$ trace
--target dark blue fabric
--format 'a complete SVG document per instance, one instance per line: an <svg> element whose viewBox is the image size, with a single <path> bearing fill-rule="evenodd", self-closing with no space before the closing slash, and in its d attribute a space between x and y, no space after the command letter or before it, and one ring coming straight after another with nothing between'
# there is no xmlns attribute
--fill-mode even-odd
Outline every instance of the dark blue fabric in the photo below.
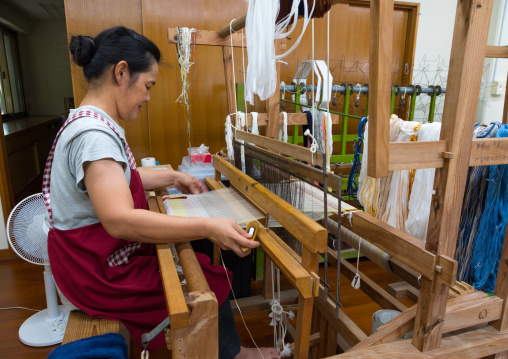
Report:
<svg viewBox="0 0 508 359"><path fill-rule="evenodd" d="M307 118L307 125L302 125L303 134L307 129L310 129L310 132L313 133L312 127L313 125L313 119L312 115L310 111L305 111L304 113L306 114ZM303 143L304 147L308 147L309 136L305 136L305 134L303 137L304 141Z"/></svg>
<svg viewBox="0 0 508 359"><path fill-rule="evenodd" d="M219 336L219 359L234 359L240 351L241 341L236 328L234 317L229 300L225 300L223 304L219 308L218 318Z"/></svg>
<svg viewBox="0 0 508 359"><path fill-rule="evenodd" d="M110 333L102 335L95 336L79 340L65 344L56 348L48 355L47 359L127 359L128 357L127 343L122 335L117 333Z"/></svg>

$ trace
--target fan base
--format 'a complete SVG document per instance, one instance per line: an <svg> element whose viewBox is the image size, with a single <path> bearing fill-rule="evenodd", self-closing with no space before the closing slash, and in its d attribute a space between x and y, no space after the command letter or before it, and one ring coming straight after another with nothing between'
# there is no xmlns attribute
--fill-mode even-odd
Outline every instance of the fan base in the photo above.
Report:
<svg viewBox="0 0 508 359"><path fill-rule="evenodd" d="M50 346L61 343L63 339L67 322L69 315L69 311L66 306L61 305L57 307L61 316L51 320L47 318L48 313L48 309L43 310L29 317L22 325L19 330L19 338L22 343L29 346L38 347Z"/></svg>

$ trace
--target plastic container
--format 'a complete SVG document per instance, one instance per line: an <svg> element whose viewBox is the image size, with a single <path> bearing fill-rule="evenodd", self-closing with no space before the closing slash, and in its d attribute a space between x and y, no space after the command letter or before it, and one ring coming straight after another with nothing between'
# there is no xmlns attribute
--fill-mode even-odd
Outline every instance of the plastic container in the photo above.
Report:
<svg viewBox="0 0 508 359"><path fill-rule="evenodd" d="M395 310L383 309L384 310L379 310L374 313L373 316L372 323L371 334L374 334L377 329L391 320L400 314L402 313L400 312ZM411 332L410 332L403 336L403 338L412 338L413 332L412 330Z"/></svg>

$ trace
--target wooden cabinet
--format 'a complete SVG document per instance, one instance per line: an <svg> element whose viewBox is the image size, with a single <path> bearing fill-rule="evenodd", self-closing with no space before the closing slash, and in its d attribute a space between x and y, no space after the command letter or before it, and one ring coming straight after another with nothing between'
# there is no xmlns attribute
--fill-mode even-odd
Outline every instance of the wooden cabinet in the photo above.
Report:
<svg viewBox="0 0 508 359"><path fill-rule="evenodd" d="M41 192L42 188L42 178L47 158L56 135L62 124L62 120L60 116L34 116L32 117L15 119L3 124L11 180L15 203L32 194Z"/></svg>

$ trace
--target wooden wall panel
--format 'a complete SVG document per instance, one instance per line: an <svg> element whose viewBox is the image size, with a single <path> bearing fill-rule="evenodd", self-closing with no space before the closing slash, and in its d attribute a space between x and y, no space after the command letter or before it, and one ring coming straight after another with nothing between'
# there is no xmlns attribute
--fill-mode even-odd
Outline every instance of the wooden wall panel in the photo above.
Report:
<svg viewBox="0 0 508 359"><path fill-rule="evenodd" d="M237 16L243 15L247 9L247 2L232 0L223 0L219 1L201 0L182 2L178 1L142 0L143 8L143 26L144 34L158 45L162 51L163 56L159 69L159 77L151 92L151 100L148 106L148 112L150 128L150 141L151 155L156 157L161 163L170 163L175 169L185 154L188 146L187 125L187 114L184 106L176 101L181 91L180 69L177 60L176 45L167 43L167 29L171 27L188 27L203 30L218 30ZM191 135L191 146L198 146L202 143L210 147L210 152L216 152L225 146L224 131L225 118L228 113L226 96L222 48L215 46L201 46L196 47L195 67L191 68L190 79L195 78L189 89ZM241 70L242 62L240 49L234 49L236 82L243 82Z"/></svg>
<svg viewBox="0 0 508 359"><path fill-rule="evenodd" d="M130 28L141 34L143 30L142 23L141 4L141 0L89 0L85 1L79 0L65 0L65 6L67 29L68 34L73 35L84 35L95 36L103 30L115 26L122 25ZM121 126L125 128L127 140L139 166L141 158L149 156L149 150L147 109L146 104L135 122L121 122ZM71 61L71 71L75 104L78 106L86 94L87 84L81 69Z"/></svg>

